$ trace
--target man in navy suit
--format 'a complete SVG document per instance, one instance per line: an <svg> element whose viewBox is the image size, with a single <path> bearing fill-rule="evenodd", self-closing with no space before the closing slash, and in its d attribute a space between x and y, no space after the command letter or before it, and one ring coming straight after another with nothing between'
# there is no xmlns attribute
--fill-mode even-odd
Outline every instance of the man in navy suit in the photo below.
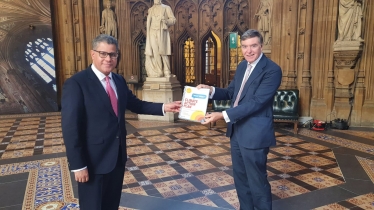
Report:
<svg viewBox="0 0 374 210"><path fill-rule="evenodd" d="M231 100L231 108L221 112L207 113L204 124L214 122L220 119L224 119L227 123L227 135L230 139L234 180L241 210L268 210L272 209L272 203L271 188L267 178L267 173L266 166L269 147L276 145L275 135L273 125L273 110L272 105L275 93L280 85L282 76L281 68L262 53L263 37L258 31L250 29L241 36L241 48L245 60L238 65L234 78L227 88L216 88L206 85L201 84L196 87L201 88L210 88L210 97L215 100Z"/></svg>
<svg viewBox="0 0 374 210"><path fill-rule="evenodd" d="M62 118L62 131L70 170L74 172L75 179L78 183L78 189L80 209L93 210L93 209L118 210L122 188L125 166L127 160L126 145L126 132L124 115L126 109L136 113L143 114L162 115L166 112L178 112L181 102L176 102L164 104L147 102L139 100L128 88L125 79L121 76L111 71L117 66L118 48L117 40L111 36L103 34L98 36L93 40L91 54L93 62L88 68L74 75L65 82L62 93L62 108L61 112Z"/></svg>

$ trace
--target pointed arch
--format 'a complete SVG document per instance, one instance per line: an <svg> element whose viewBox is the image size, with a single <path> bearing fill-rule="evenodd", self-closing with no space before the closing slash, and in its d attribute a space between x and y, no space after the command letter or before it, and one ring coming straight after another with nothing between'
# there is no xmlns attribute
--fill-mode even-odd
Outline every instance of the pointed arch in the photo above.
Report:
<svg viewBox="0 0 374 210"><path fill-rule="evenodd" d="M197 49L200 49L201 53L201 67L200 71L202 83L209 85L218 86L220 86L220 82L221 80L220 75L220 71L217 67L218 62L218 56L219 54L218 49L218 45L222 41L220 41L218 36L214 34L213 30L209 30L202 38L200 43L200 47Z"/></svg>
<svg viewBox="0 0 374 210"><path fill-rule="evenodd" d="M132 72L133 75L138 75L139 81L140 83L144 82L146 78L145 61L145 57L144 53L145 47L145 43L146 37L144 33L143 32L139 32L137 36L135 37L133 42L132 43L132 48L135 56L134 56Z"/></svg>
<svg viewBox="0 0 374 210"><path fill-rule="evenodd" d="M180 61L176 65L176 70L178 71L179 75L178 80L181 82L182 86L187 85L195 85L196 79L196 47L196 43L194 39L191 35L187 30L184 30L179 38L178 37L177 44L178 46L177 57L176 59Z"/></svg>
<svg viewBox="0 0 374 210"><path fill-rule="evenodd" d="M186 0L182 1L179 1L176 5L174 12L177 19L178 20L175 26L177 32L180 32L184 30L188 30L190 34L195 36L194 38L196 41L197 31L197 21L198 11L196 3L191 0Z"/></svg>
<svg viewBox="0 0 374 210"><path fill-rule="evenodd" d="M235 28L240 28L240 31L244 31L248 29L247 21L249 17L248 18L248 14L244 11L248 10L249 6L249 1L247 0L227 0L225 4L223 15L225 30L225 32L235 31L234 27Z"/></svg>
<svg viewBox="0 0 374 210"><path fill-rule="evenodd" d="M130 19L131 37L133 38L137 37L139 34L140 33L146 33L146 19L148 12L149 7L144 3L142 2L136 2L138 3L134 4L132 8L131 7Z"/></svg>
<svg viewBox="0 0 374 210"><path fill-rule="evenodd" d="M225 64L225 68L229 70L225 72L224 79L225 86L226 86L233 80L234 74L235 74L237 65L244 59L240 46L240 36L245 32L242 32L240 28L236 25L235 25L232 30L231 32L237 32L238 34L238 41L237 39L238 47L236 48L230 49L229 46L229 34L231 33L227 33L224 40L225 44L225 46L229 49L225 51L225 57L229 58L227 62Z"/></svg>

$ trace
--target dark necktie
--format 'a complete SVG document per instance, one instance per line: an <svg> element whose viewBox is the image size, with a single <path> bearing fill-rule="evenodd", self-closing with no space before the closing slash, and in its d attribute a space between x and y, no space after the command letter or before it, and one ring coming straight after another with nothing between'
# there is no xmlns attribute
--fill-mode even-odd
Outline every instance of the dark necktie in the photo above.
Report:
<svg viewBox="0 0 374 210"><path fill-rule="evenodd" d="M117 117L118 115L117 98L113 89L110 84L110 80L109 76L107 76L105 77L106 85L106 91L110 99L112 107L116 115Z"/></svg>
<svg viewBox="0 0 374 210"><path fill-rule="evenodd" d="M243 80L240 88L234 103L233 107L236 107L238 104L241 94L246 83L248 79L252 69L252 66L249 64L248 63L246 70L246 72L245 72Z"/></svg>

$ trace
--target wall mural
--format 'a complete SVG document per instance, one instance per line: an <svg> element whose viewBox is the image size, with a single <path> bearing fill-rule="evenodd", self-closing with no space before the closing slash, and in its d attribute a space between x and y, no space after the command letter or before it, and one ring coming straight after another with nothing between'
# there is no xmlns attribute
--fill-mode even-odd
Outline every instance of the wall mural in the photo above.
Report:
<svg viewBox="0 0 374 210"><path fill-rule="evenodd" d="M57 95L55 66L51 19L50 4L50 0L10 0L6 1L0 1L0 114L10 114L33 113L50 112L57 111Z"/></svg>

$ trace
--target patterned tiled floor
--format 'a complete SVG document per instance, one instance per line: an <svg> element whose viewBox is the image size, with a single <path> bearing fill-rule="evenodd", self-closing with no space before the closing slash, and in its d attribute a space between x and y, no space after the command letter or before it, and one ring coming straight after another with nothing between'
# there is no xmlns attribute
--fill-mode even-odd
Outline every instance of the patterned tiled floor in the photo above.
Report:
<svg viewBox="0 0 374 210"><path fill-rule="evenodd" d="M131 119L126 122L137 129L127 139L129 161L127 162L125 176L123 183L123 192L147 197L159 198L168 201L176 201L218 208L231 209L240 209L233 181L229 139L223 135L227 128L219 126L209 130L206 126L184 122L172 123L159 123L138 121ZM316 209L365 209L374 208L373 160L374 148L369 137L374 136L374 130L364 131L346 131L338 132L369 139L367 142L356 142L354 138L348 139L328 133L300 129L299 135L288 134L289 128L281 128L276 131L277 141L277 146L272 148L268 156L268 176L272 189L274 209L292 209L291 206L309 196L318 196L320 189L324 191L349 188L351 180L358 180L349 176L345 177L345 169L340 166L345 161L338 158L345 158L339 153L334 152L330 145L337 145L341 148L346 148L355 154L351 160L357 161L355 167L363 172L364 181L370 181L369 190L366 194L360 194L354 190L347 189L349 196L338 198L318 205L318 201L312 205ZM30 161L18 162L19 158L30 158L50 154L63 154L65 150L61 134L60 115L24 118L20 117L7 119L0 119L0 185L2 178L12 174L29 173L26 191L23 201L23 209L73 209L77 208L77 201L75 197L64 157L37 161ZM289 208L277 207L287 205L287 201L291 204ZM1 160L8 162L2 165ZM302 207L293 209L305 209Z"/></svg>
<svg viewBox="0 0 374 210"><path fill-rule="evenodd" d="M350 135L362 137L372 140L374 140L374 134L373 132L365 131L345 130L337 130L335 131L340 132Z"/></svg>
<svg viewBox="0 0 374 210"><path fill-rule="evenodd" d="M343 138L327 134L321 132L304 129L300 129L299 135L301 135L309 137L334 144L352 149L374 155L374 147L373 143L369 144L361 143L353 141L355 140L350 140ZM354 135L354 132L352 132L352 135ZM360 133L362 132L358 132L356 133Z"/></svg>
<svg viewBox="0 0 374 210"><path fill-rule="evenodd" d="M55 158L53 159L47 159L40 161L33 161L2 165L0 167L0 176L4 176L23 173L29 173L29 177L23 204L23 209L38 209L42 210L46 209L50 210L55 209L79 209L78 199L74 198L73 191L71 184L70 174L67 169L67 158ZM129 208L121 207L120 210L132 210Z"/></svg>
<svg viewBox="0 0 374 210"><path fill-rule="evenodd" d="M365 171L368 175L373 183L374 183L374 161L372 160L371 160L364 158L356 156L361 165L364 169Z"/></svg>
<svg viewBox="0 0 374 210"><path fill-rule="evenodd" d="M362 195L352 198L336 203L331 204L317 208L314 209L316 210L341 210L356 209L373 210L374 208L373 199L374 201L374 194L372 193L368 193L370 194L366 194Z"/></svg>

